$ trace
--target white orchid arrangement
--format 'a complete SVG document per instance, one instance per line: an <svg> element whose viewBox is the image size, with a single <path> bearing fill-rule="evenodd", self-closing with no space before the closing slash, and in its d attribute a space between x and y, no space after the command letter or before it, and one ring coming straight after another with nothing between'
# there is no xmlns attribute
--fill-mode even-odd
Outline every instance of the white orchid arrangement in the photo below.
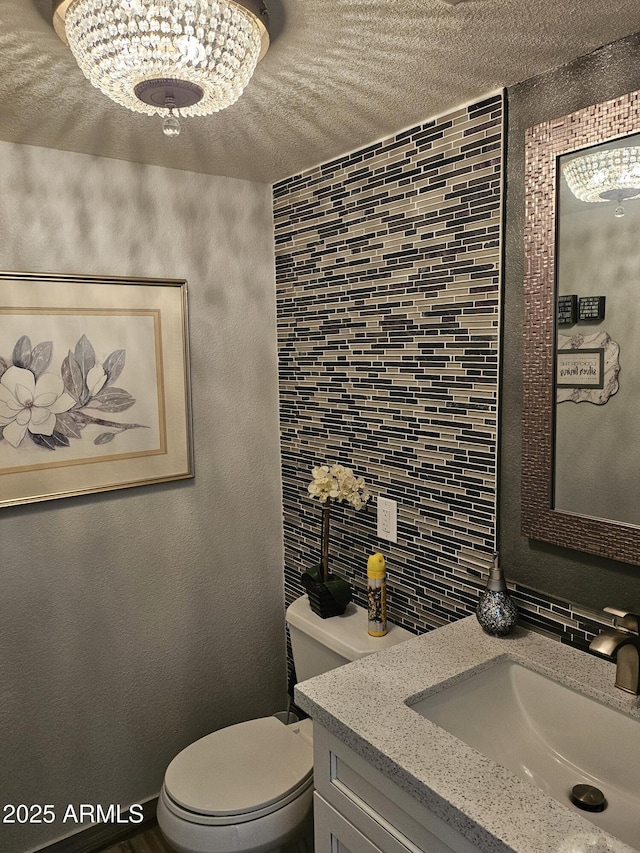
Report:
<svg viewBox="0 0 640 853"><path fill-rule="evenodd" d="M312 480L308 487L308 491L311 497L317 499L322 503L332 500L338 502L346 502L352 505L357 510L361 509L369 499L370 495L362 477L355 477L353 470L340 464L335 464L330 467L326 465L319 466L312 468Z"/></svg>
<svg viewBox="0 0 640 853"><path fill-rule="evenodd" d="M323 512L322 529L321 563L303 575L303 583L308 579L321 581L331 588L331 593L336 599L341 597L345 605L350 600L351 594L350 587L345 580L329 575L329 542L330 508L332 502L340 503L346 502L359 511L371 497L362 477L356 477L352 469L338 463L331 466L325 465L317 466L312 469L312 480L308 487L309 495L321 503Z"/></svg>

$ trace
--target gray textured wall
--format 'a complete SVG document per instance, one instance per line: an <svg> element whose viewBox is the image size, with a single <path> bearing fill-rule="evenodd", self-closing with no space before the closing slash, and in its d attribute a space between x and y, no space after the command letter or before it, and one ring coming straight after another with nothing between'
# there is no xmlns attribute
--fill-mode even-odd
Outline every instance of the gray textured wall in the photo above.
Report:
<svg viewBox="0 0 640 853"><path fill-rule="evenodd" d="M283 708L286 690L281 495L278 436L276 340L271 195L269 186L4 143L0 145L0 268L7 269L188 279L189 290L196 478L191 480L5 509L1 511L0 592L0 803L53 803L60 813L67 803L131 804L157 795L167 762L187 743L222 726ZM0 849L20 853L80 828L59 821L49 826L0 826Z"/></svg>
<svg viewBox="0 0 640 853"><path fill-rule="evenodd" d="M640 88L640 35L635 35L579 59L568 65L508 89L508 147L507 156L503 334L501 422L500 511L499 522L501 552L503 565L510 578L547 593L594 608L600 608L609 604L639 608L640 604L640 568L527 539L520 534L520 512L521 460L523 279L524 271L523 239L524 217L524 135L527 127L621 95Z"/></svg>

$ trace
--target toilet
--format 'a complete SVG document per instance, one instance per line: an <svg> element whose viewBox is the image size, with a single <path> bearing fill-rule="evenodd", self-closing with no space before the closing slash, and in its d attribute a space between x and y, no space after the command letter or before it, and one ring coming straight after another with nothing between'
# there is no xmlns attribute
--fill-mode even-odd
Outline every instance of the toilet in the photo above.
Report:
<svg viewBox="0 0 640 853"><path fill-rule="evenodd" d="M308 719L286 725L278 715L247 721L218 730L189 745L173 759L166 771L157 809L158 824L169 844L179 853L274 853L306 849L295 845L309 833L312 812L313 768L312 720ZM302 681L410 638L413 634L390 623L387 636L374 638L367 634L367 611L350 603L342 616L323 619L312 612L306 594L289 605L286 616L297 678Z"/></svg>

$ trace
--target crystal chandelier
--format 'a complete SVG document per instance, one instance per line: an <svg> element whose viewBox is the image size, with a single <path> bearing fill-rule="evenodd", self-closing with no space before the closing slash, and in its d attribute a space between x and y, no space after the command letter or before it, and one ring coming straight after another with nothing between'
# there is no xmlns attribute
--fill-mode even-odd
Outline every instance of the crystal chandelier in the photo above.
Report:
<svg viewBox="0 0 640 853"><path fill-rule="evenodd" d="M93 85L117 103L134 111L165 116L164 132L173 137L181 131L178 117L208 115L226 108L238 100L269 45L266 9L262 0L54 0L54 27L58 35L70 48L82 72Z"/></svg>
<svg viewBox="0 0 640 853"><path fill-rule="evenodd" d="M577 157L568 162L563 168L562 172L569 188L578 199L585 202L619 201L614 215L624 216L623 201L640 195L640 147L631 146L599 151Z"/></svg>

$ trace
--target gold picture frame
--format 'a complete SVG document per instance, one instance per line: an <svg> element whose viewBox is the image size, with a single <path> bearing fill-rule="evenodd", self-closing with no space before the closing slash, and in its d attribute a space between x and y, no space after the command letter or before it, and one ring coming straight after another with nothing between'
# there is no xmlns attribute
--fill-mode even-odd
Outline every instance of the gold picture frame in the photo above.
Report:
<svg viewBox="0 0 640 853"><path fill-rule="evenodd" d="M187 293L187 281L32 273L0 272L0 507L22 504L194 477L190 384Z"/></svg>

